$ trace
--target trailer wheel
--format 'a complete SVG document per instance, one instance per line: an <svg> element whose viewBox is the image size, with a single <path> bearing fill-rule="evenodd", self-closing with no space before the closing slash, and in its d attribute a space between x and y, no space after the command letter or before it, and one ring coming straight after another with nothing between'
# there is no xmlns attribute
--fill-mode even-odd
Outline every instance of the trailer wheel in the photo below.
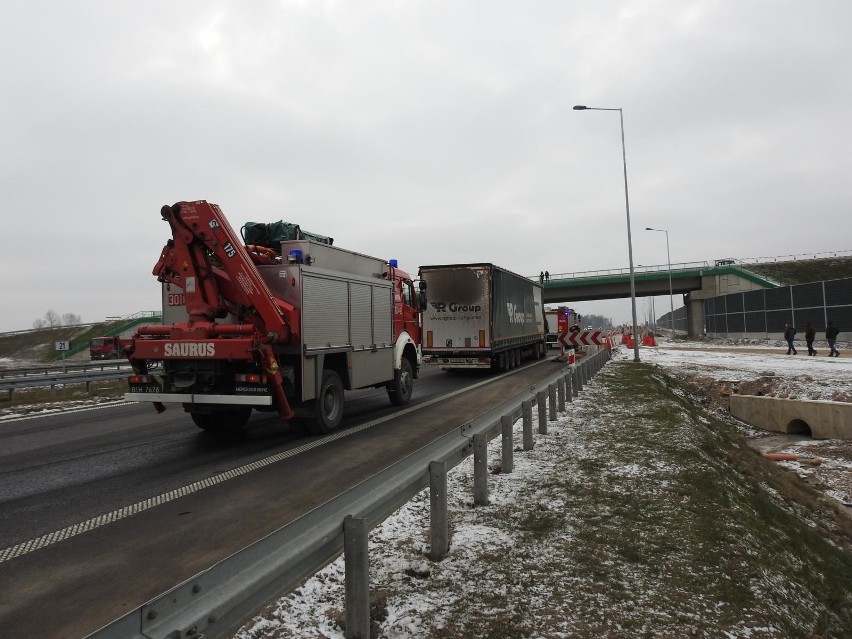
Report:
<svg viewBox="0 0 852 639"><path fill-rule="evenodd" d="M400 406L408 403L412 395L413 389L413 371L409 360L405 357L402 357L401 366L399 370L395 371L394 379L388 387L388 393L391 403L396 406Z"/></svg>
<svg viewBox="0 0 852 639"><path fill-rule="evenodd" d="M326 369L323 373L322 381L315 400L313 400L313 416L308 420L307 427L309 432L316 435L327 434L337 429L342 422L343 414L344 391L340 377L335 371Z"/></svg>
<svg viewBox="0 0 852 639"><path fill-rule="evenodd" d="M506 360L506 356L505 352L497 353L497 369L502 372L507 371Z"/></svg>
<svg viewBox="0 0 852 639"><path fill-rule="evenodd" d="M241 407L234 409L219 409L208 412L192 412L191 417L194 423L200 428L207 431L216 432L220 432L239 431L244 427L250 417L252 411L251 407Z"/></svg>

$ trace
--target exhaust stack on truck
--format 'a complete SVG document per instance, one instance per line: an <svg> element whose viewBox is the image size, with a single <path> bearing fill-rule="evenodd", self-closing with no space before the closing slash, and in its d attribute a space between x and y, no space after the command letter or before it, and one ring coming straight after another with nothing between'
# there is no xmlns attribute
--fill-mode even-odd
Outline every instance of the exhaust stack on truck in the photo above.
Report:
<svg viewBox="0 0 852 639"><path fill-rule="evenodd" d="M546 352L541 286L531 280L489 263L421 266L419 275L427 290L429 300L422 312L423 346L423 364L448 369L483 369L492 368L505 371L517 367L524 358L542 358Z"/></svg>

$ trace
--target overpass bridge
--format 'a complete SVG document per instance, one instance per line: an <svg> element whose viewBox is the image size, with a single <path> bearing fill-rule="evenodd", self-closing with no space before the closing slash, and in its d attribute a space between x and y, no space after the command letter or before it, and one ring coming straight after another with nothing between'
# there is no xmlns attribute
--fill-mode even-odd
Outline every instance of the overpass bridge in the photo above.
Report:
<svg viewBox="0 0 852 639"><path fill-rule="evenodd" d="M634 267L636 297L668 295L670 291L681 294L687 311L687 333L691 336L699 336L704 330L704 299L732 293L779 287L778 283L732 264L710 264L706 261L671 264L671 273L668 265L642 266ZM565 303L630 297L630 268L593 271L553 274L543 283L542 298L543 303Z"/></svg>

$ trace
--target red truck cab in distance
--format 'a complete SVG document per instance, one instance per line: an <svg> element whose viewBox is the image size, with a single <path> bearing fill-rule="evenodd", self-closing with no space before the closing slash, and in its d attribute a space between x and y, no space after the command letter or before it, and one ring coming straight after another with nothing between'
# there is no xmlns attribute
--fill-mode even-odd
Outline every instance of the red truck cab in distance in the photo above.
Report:
<svg viewBox="0 0 852 639"><path fill-rule="evenodd" d="M96 337L91 339L90 344L90 358L93 360L118 359L121 353L121 347L119 337L111 336L113 337Z"/></svg>

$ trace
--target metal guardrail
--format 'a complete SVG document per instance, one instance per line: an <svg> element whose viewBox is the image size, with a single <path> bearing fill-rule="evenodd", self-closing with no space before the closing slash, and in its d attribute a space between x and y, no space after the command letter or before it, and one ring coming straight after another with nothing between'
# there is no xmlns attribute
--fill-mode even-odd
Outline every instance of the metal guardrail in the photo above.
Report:
<svg viewBox="0 0 852 639"><path fill-rule="evenodd" d="M126 360L94 360L89 362L64 364L58 363L38 367L0 368L0 380L10 377L23 378L34 376L62 374L70 371L105 370L108 368L125 368L130 366L129 362Z"/></svg>
<svg viewBox="0 0 852 639"><path fill-rule="evenodd" d="M350 547L363 568L367 547L365 534L353 539L350 524L354 518L368 529L380 523L433 481L437 463L441 468L446 482L446 469L454 467L473 452L475 456L475 482L487 482L487 468L481 453L482 443L503 430L504 472L510 472L512 445L506 446L506 431L521 414L524 419L524 439L531 441L531 406L534 401L539 405L539 431L546 432L545 402L549 404L549 420L556 420L556 396L559 389L559 408L564 411L565 396L571 402L572 388L578 392L609 359L609 351L602 350L578 363L573 372L567 367L433 442L259 541L227 558L90 635L88 639L166 639L177 637L213 639L227 636L270 601L297 586L340 554L346 544L347 578L347 637L369 636L369 601L363 588L368 579L366 569L354 571L350 582ZM435 510L446 512L446 493L444 489L442 506L433 504L432 518L434 541ZM475 503L482 490L481 483L476 486Z"/></svg>
<svg viewBox="0 0 852 639"><path fill-rule="evenodd" d="M114 370L89 371L80 373L69 373L57 372L21 377L0 379L0 391L8 392L8 401L13 401L15 389L29 388L50 387L52 398L55 387L76 384L85 384L88 393L92 382L108 380L123 379L128 375L129 369L118 368Z"/></svg>

